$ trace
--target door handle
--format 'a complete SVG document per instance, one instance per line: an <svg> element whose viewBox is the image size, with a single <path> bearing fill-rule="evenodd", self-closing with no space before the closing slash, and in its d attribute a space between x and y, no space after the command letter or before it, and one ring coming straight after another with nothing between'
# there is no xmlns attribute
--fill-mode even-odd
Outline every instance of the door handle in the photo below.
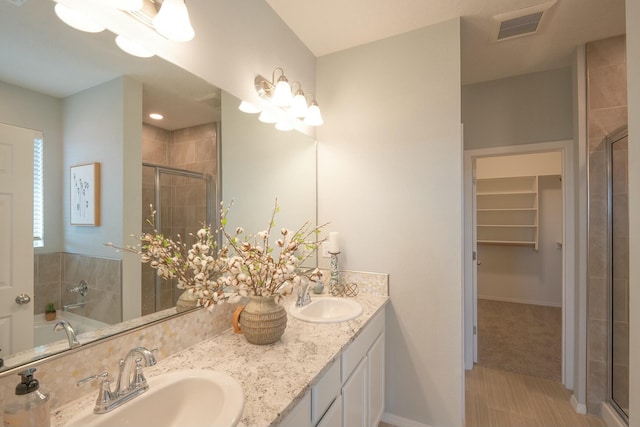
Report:
<svg viewBox="0 0 640 427"><path fill-rule="evenodd" d="M15 302L20 305L27 304L31 301L31 297L27 294L21 293L15 298Z"/></svg>
<svg viewBox="0 0 640 427"><path fill-rule="evenodd" d="M478 266L481 265L481 261L477 261L477 264Z"/></svg>

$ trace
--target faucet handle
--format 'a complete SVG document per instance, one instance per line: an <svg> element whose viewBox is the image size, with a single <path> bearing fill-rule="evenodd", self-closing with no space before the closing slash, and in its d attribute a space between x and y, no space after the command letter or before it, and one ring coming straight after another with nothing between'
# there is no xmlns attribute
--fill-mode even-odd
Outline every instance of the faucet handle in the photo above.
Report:
<svg viewBox="0 0 640 427"><path fill-rule="evenodd" d="M144 378L143 370L142 359L143 358L139 357L135 359L135 365L136 363L133 381L130 388L134 389L149 388L145 376Z"/></svg>
<svg viewBox="0 0 640 427"><path fill-rule="evenodd" d="M110 383L108 379L108 374L107 370L102 372L85 378L77 382L78 387L79 386L100 378L102 379L100 386L100 390L98 395L94 409L94 413L105 413L108 405L113 399L113 394L111 391Z"/></svg>

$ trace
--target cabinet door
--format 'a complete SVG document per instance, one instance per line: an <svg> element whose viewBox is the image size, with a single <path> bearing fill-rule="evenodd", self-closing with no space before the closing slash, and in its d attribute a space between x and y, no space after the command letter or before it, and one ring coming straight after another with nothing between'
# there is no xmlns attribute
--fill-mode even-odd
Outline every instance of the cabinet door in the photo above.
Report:
<svg viewBox="0 0 640 427"><path fill-rule="evenodd" d="M282 422L278 424L281 427L312 427L311 418L311 402L310 393L307 393L297 405L286 415Z"/></svg>
<svg viewBox="0 0 640 427"><path fill-rule="evenodd" d="M385 335L383 331L367 353L368 365L368 389L369 427L377 427L381 420L384 411L385 387Z"/></svg>
<svg viewBox="0 0 640 427"><path fill-rule="evenodd" d="M338 395L322 418L316 427L343 427L342 421L343 411L342 396Z"/></svg>
<svg viewBox="0 0 640 427"><path fill-rule="evenodd" d="M354 427L366 427L367 423L367 383L366 379L367 369L367 357L365 356L360 362L342 388L343 404L343 426Z"/></svg>

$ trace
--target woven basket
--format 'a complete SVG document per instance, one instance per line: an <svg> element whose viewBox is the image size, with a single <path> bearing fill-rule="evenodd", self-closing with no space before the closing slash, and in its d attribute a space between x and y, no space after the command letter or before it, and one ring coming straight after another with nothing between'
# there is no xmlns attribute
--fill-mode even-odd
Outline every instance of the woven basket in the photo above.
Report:
<svg viewBox="0 0 640 427"><path fill-rule="evenodd" d="M275 296L264 297L258 296L253 296L240 314L239 323L242 331L247 341L253 344L262 345L270 344L278 341L285 331L287 322L287 314L285 308L275 302Z"/></svg>

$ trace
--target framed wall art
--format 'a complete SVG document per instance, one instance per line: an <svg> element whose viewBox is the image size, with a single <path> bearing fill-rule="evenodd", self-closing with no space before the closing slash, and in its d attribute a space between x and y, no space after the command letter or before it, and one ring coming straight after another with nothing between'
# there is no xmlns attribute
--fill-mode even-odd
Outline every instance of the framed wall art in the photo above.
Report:
<svg viewBox="0 0 640 427"><path fill-rule="evenodd" d="M91 163L81 165L71 166L70 171L70 224L84 226L100 226L100 163Z"/></svg>

